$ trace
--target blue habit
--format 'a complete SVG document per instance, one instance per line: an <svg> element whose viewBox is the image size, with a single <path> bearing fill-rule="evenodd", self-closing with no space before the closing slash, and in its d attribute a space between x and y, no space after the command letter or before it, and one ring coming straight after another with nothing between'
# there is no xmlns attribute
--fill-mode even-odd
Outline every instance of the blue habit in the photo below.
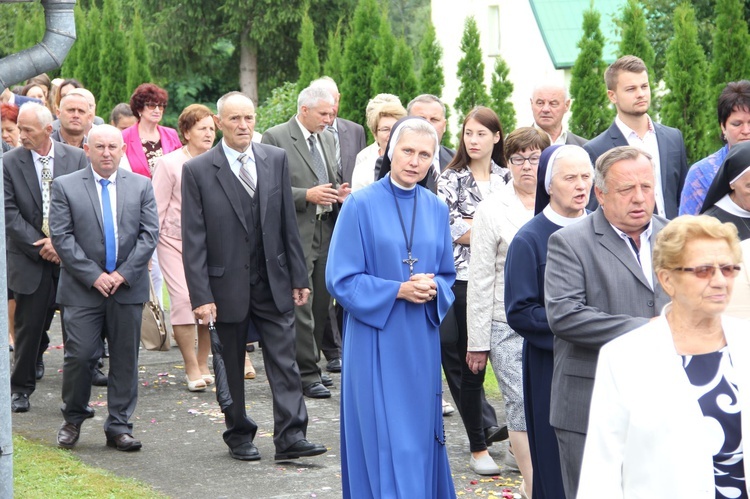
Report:
<svg viewBox="0 0 750 499"><path fill-rule="evenodd" d="M451 289L455 276L447 206L428 190L418 186L409 191L392 186L389 176L362 190L351 194L345 202L337 220L329 251L326 279L328 289L345 311L342 379L341 384L341 449L343 498L389 498L420 499L451 498L456 497L444 442L441 401L442 390L439 325L454 299ZM434 273L438 289L437 298L423 305L396 298L401 284L410 279L406 245L395 203L397 197L408 236L411 227L415 195L417 200L412 256L418 260L414 265L414 273Z"/></svg>

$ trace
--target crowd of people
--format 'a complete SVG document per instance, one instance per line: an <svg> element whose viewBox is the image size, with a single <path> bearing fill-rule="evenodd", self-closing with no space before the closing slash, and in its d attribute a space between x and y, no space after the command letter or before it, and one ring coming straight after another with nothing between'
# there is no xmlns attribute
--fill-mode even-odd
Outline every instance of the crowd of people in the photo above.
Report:
<svg viewBox="0 0 750 499"><path fill-rule="evenodd" d="M237 91L223 95L213 110L196 103L182 110L177 130L160 125L169 98L166 90L147 82L113 110L109 125L96 118L95 96L75 80L31 79L19 94L3 93L2 124L9 300L13 300L11 410L25 413L44 368L42 358L55 310L60 310L65 352L59 446L72 449L93 409L88 405L92 383L107 384L106 444L120 451L140 450L131 419L137 400L137 365L142 307L151 289L167 288L173 334L184 360L186 389L203 392L213 384L225 418L224 440L233 459L252 461L262 459L254 440L258 426L245 407L245 380L256 376L247 351L258 340L272 396L276 461L325 454L326 446L308 441L306 398L327 399L336 385L330 373L341 373L341 457L343 497L455 498L442 419L457 411L442 391L442 371L469 440L467 464L480 477L502 472L488 449L494 442L509 441L504 463L522 472L521 497L748 497L742 433L750 374L745 335L750 325L750 275L744 262L750 251L750 81L728 82L717 103L724 147L689 168L681 131L652 120L648 69L638 57L623 56L603 75L616 116L608 130L587 140L563 128L571 100L564 85L540 81L529 99L535 122L506 131L495 112L479 105L464 117L456 152L441 145L446 127L445 106L438 96L422 94L406 104L390 93L373 96L365 112L374 143L368 146L363 126L338 117L340 94L333 79L321 77L299 93L295 115L260 134L255 131L255 103ZM502 393L507 421L500 423L482 388L490 362ZM109 356L109 374L101 382L101 357Z"/></svg>

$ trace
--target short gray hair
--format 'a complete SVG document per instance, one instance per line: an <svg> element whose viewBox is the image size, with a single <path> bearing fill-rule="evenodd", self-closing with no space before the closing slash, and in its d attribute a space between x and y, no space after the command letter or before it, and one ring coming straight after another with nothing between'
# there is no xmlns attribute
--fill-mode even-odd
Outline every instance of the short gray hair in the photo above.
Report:
<svg viewBox="0 0 750 499"><path fill-rule="evenodd" d="M250 102L254 110L254 104L252 100L246 95L238 91L230 91L220 97L217 101L217 114L221 115L223 107L227 100L231 98L236 96L240 96L246 99Z"/></svg>
<svg viewBox="0 0 750 499"><path fill-rule="evenodd" d="M37 118L40 123L42 127L45 127L53 122L54 119L49 109L45 106L37 102L30 101L23 104L19 109L19 114L25 110L29 110L33 112Z"/></svg>
<svg viewBox="0 0 750 499"><path fill-rule="evenodd" d="M407 106L407 114L411 115L412 108L414 104L419 103L429 104L433 103L437 103L441 106L443 113L444 118L446 114L446 107L440 98L432 94L421 94L416 97L409 102Z"/></svg>
<svg viewBox="0 0 750 499"><path fill-rule="evenodd" d="M326 88L309 86L300 92L297 103L298 113L303 106L310 108L315 107L321 100L332 106L334 105L334 99L330 92Z"/></svg>
<svg viewBox="0 0 750 499"><path fill-rule="evenodd" d="M623 160L636 160L639 156L643 156L648 159L653 169L653 163L652 156L647 152L632 146L620 146L609 150L603 154L597 159L595 167L595 187L599 189L602 193L607 193L606 180L610 169L616 163Z"/></svg>
<svg viewBox="0 0 750 499"><path fill-rule="evenodd" d="M586 163L593 172L594 169L591 163L591 159L588 153L582 147L574 145L563 145L557 152L552 163L549 167L551 172L550 178L554 178L555 174L556 174L555 167L560 159L564 159L569 158L574 159L582 163Z"/></svg>
<svg viewBox="0 0 750 499"><path fill-rule="evenodd" d="M317 88L324 88L329 90L333 90L338 94L338 87L334 79L328 76L324 76L312 81L309 86Z"/></svg>
<svg viewBox="0 0 750 499"><path fill-rule="evenodd" d="M555 82L548 81L544 81L537 84L533 87L531 95L531 99L533 100L535 93L539 90L546 88L551 88L563 91L565 101L570 100L570 96L568 88L564 84Z"/></svg>

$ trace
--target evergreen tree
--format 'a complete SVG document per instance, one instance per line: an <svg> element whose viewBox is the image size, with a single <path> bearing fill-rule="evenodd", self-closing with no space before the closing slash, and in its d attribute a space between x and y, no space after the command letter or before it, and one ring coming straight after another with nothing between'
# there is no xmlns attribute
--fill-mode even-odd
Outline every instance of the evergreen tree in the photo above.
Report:
<svg viewBox="0 0 750 499"><path fill-rule="evenodd" d="M485 68L482 58L482 54L480 46L480 36L476 21L473 16L466 19L460 48L464 55L459 61L457 75L460 81L459 94L453 106L459 114L459 120L463 121L464 118L473 107L480 105L487 106L489 99L484 82L484 74Z"/></svg>
<svg viewBox="0 0 750 499"><path fill-rule="evenodd" d="M744 17L744 6L742 0L716 0L715 9L715 18L716 26L713 38L713 58L709 70L709 83L712 89L708 99L712 103L717 101L722 89L730 82L748 78L750 73L750 37L747 23Z"/></svg>
<svg viewBox="0 0 750 499"><path fill-rule="evenodd" d="M380 23L380 12L377 0L360 0L355 10L350 33L346 40L343 61L343 79L340 90L342 95L340 107L343 111L343 116L366 127L365 110L368 102L371 97L371 81L373 68L378 64L372 41L377 39Z"/></svg>
<svg viewBox="0 0 750 499"><path fill-rule="evenodd" d="M99 55L100 86L100 94L94 94L97 98L97 109L100 115L108 115L116 105L129 97L126 86L126 80L128 59L127 46L121 20L121 0L103 0L101 28L101 49Z"/></svg>
<svg viewBox="0 0 750 499"><path fill-rule="evenodd" d="M76 40L73 44L65 60L61 69L62 78L73 78L75 75L83 53L82 33L86 28L86 14L80 5L77 2L74 8L74 12L76 31Z"/></svg>
<svg viewBox="0 0 750 499"><path fill-rule="evenodd" d="M371 95L376 95L382 93L398 94L396 88L399 84L395 79L393 66L394 60L396 40L392 32L387 13L382 13L379 29L379 35L375 46L376 66L373 70L371 84Z"/></svg>
<svg viewBox="0 0 750 499"><path fill-rule="evenodd" d="M123 101L132 94L132 93L140 84L153 81L150 70L150 57L146 41L143 30L142 20L137 10L134 15L129 42L128 67L126 82L126 96L123 97Z"/></svg>
<svg viewBox="0 0 750 499"><path fill-rule="evenodd" d="M314 31L314 25L306 9L303 16L298 39L299 39L301 46L297 61L299 76L297 83L297 89L299 93L308 86L312 81L320 76L320 64L317 45L316 46Z"/></svg>
<svg viewBox="0 0 750 499"><path fill-rule="evenodd" d="M691 5L684 3L675 9L673 17L674 27L674 36L666 52L665 83L670 92L664 96L661 112L661 120L663 124L682 130L689 164L707 156L711 145L708 139L710 127L709 108L709 91L702 79L695 76L707 74L707 63L703 49L699 42L695 13Z"/></svg>
<svg viewBox="0 0 750 499"><path fill-rule="evenodd" d="M331 78L338 83L341 82L342 73L343 57L341 42L341 32L340 27L341 23L339 22L335 31L329 31L328 35L326 60L325 60L323 68L323 73Z"/></svg>
<svg viewBox="0 0 750 499"><path fill-rule="evenodd" d="M99 60L102 36L100 29L101 21L101 13L94 3L92 4L86 16L86 20L84 27L81 31L78 43L82 45L79 62L76 68L75 78L80 82L97 97L101 94L101 81L99 65Z"/></svg>
<svg viewBox="0 0 750 499"><path fill-rule="evenodd" d="M417 95L418 89L418 83L414 67L414 59L412 51L408 45L405 38L401 37L396 43L391 66L391 77L393 93L398 96L404 106Z"/></svg>
<svg viewBox="0 0 750 499"><path fill-rule="evenodd" d="M44 14L41 8L36 8L39 6L24 6L24 8L19 9L16 19L14 46L14 52L18 52L31 47L42 41L46 29L45 25Z"/></svg>
<svg viewBox="0 0 750 499"><path fill-rule="evenodd" d="M655 60L655 52L648 38L648 33L646 19L643 9L637 0L628 0L622 10L622 16L618 23L622 30L622 35L619 46L618 56L633 55L642 59L649 70L650 76Z"/></svg>
<svg viewBox="0 0 750 499"><path fill-rule="evenodd" d="M603 79L607 66L602 57L604 38L600 29L600 14L592 8L583 13L583 35L578 44L579 50L578 56L571 71L572 75L570 89L572 100L572 114L569 125L570 130L574 133L583 137L593 138L610 126L614 114L607 97L607 89Z"/></svg>
<svg viewBox="0 0 750 499"><path fill-rule="evenodd" d="M508 133L514 130L516 126L516 115L512 101L510 100L514 87L513 83L508 79L509 69L505 61L501 56L497 56L492 77L492 82L490 91L491 103L490 107L497 113L504 132Z"/></svg>
<svg viewBox="0 0 750 499"><path fill-rule="evenodd" d="M434 25L430 22L428 26L423 39L419 46L421 59L421 65L419 81L419 92L423 94L430 94L441 97L445 81L443 69L441 62L442 54L442 49L437 40L436 33Z"/></svg>

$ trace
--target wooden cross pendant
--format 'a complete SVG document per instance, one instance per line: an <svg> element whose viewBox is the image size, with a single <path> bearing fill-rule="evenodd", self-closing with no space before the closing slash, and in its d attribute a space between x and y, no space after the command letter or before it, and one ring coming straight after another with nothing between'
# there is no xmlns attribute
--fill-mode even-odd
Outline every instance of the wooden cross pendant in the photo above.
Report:
<svg viewBox="0 0 750 499"><path fill-rule="evenodd" d="M418 258L413 258L411 253L409 250L408 254L408 258L401 261L409 266L410 273L410 277L414 275L414 264L418 262Z"/></svg>

